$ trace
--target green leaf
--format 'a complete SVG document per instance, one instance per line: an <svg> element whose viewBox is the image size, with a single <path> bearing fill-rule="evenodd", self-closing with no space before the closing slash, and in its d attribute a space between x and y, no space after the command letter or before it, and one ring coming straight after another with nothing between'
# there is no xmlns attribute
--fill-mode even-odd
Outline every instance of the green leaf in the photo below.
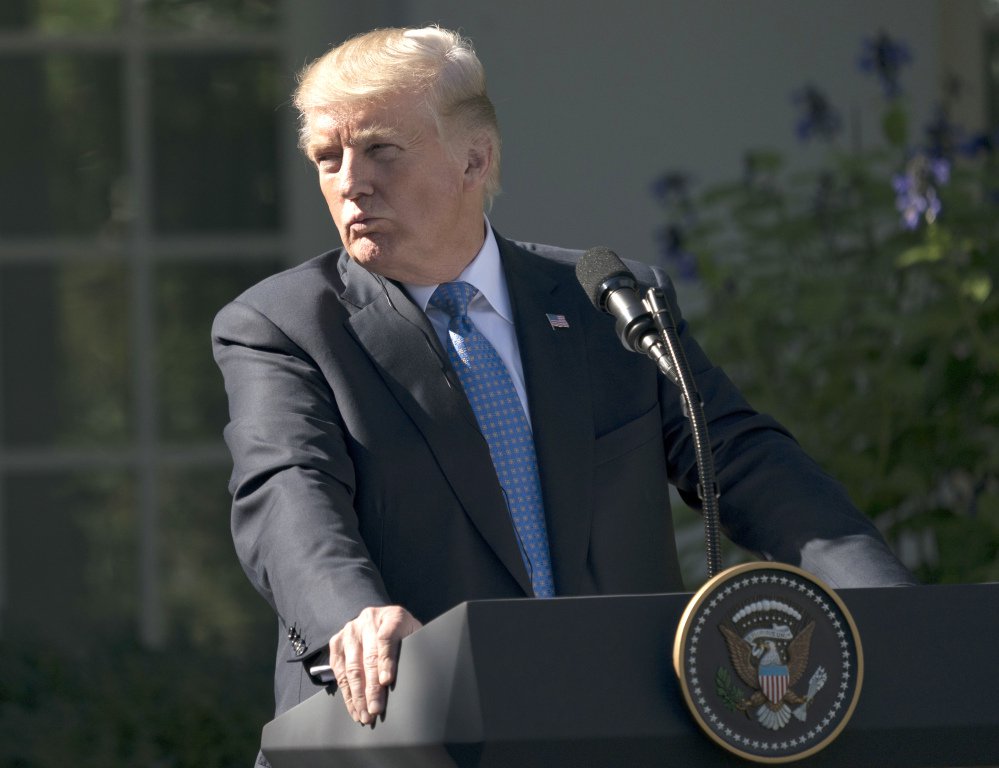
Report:
<svg viewBox="0 0 999 768"><path fill-rule="evenodd" d="M904 147L906 143L908 118L906 113L899 103L895 103L885 114L882 121L882 128L885 138L893 145L897 147Z"/></svg>
<svg viewBox="0 0 999 768"><path fill-rule="evenodd" d="M905 268L919 263L934 262L939 261L943 255L943 250L937 243L925 243L908 249L902 252L896 259L896 265L901 268Z"/></svg>
<svg viewBox="0 0 999 768"><path fill-rule="evenodd" d="M968 277L962 282L961 289L962 294L979 303L983 303L990 297L992 290L992 281L990 276L986 275L974 275Z"/></svg>
<svg viewBox="0 0 999 768"><path fill-rule="evenodd" d="M747 165L751 170L761 172L774 172L780 169L783 164L783 159L782 154L774 150L762 149L748 151L745 155L745 160Z"/></svg>

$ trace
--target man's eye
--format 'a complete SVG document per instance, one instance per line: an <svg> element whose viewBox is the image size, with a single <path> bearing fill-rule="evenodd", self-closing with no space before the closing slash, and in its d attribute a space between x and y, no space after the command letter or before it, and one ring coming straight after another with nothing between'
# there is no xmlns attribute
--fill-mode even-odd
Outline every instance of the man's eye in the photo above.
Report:
<svg viewBox="0 0 999 768"><path fill-rule="evenodd" d="M336 155L321 155L316 158L316 163L318 170L322 173L335 173L338 171L340 164L340 157Z"/></svg>
<svg viewBox="0 0 999 768"><path fill-rule="evenodd" d="M396 145L385 143L376 143L369 146L368 150L369 154L382 158L394 156L399 149Z"/></svg>

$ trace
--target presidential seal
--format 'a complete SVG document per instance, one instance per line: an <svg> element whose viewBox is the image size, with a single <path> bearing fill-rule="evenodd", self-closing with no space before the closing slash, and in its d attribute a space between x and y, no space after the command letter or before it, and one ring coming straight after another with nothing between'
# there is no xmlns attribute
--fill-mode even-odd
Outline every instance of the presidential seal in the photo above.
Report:
<svg viewBox="0 0 999 768"><path fill-rule="evenodd" d="M673 651L673 661L687 705L701 728L722 747L746 759L766 763L787 762L808 757L831 743L842 731L853 712L861 690L863 671L862 649L855 624L845 605L831 589L802 569L774 563L751 563L730 568L709 580L693 597L680 620Z"/></svg>

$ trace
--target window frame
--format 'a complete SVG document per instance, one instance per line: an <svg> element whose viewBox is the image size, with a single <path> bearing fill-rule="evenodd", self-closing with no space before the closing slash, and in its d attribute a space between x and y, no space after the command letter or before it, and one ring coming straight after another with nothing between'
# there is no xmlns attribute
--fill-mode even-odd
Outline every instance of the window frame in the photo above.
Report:
<svg viewBox="0 0 999 768"><path fill-rule="evenodd" d="M282 110L274 113L280 139L278 203L281 212L277 229L271 232L159 235L154 229L153 128L151 121L150 60L157 55L183 56L210 53L271 53L287 71L295 49L285 21L292 0L275 0L280 23L265 31L186 31L154 29L146 24L142 0L121 0L121 21L114 31L48 33L30 29L0 31L0 67L8 56L46 56L54 54L118 55L122 80L121 118L124 126L124 170L131 183L132 216L122 237L0 237L0 266L22 263L65 264L82 260L116 260L129 268L130 378L134 399L132 406L133 429L126 447L102 449L68 449L55 446L24 448L8 445L0 431L0 637L9 602L8 563L4 502L7 477L20 474L125 468L134 474L137 491L138 614L135 627L142 646L161 649L166 643L167 620L160 560L161 515L158 485L161 468L227 467L231 459L221 440L170 445L159 433L157 407L159 393L155 370L155 353L158 330L155 315L155 268L172 260L246 261L277 258L291 265L294 245L303 235L293 236L291 227L303 225L287 185L299 171L285 171L289 159L285 144L294 142L294 126Z"/></svg>

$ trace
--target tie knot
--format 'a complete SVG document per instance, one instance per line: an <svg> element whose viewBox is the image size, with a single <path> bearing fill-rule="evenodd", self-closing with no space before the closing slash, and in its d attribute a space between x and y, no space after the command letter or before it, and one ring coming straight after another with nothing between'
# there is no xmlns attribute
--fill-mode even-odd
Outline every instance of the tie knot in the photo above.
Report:
<svg viewBox="0 0 999 768"><path fill-rule="evenodd" d="M442 310L451 318L467 316L467 306L478 290L472 285L465 282L450 282L440 284L435 291L430 300L429 304Z"/></svg>

